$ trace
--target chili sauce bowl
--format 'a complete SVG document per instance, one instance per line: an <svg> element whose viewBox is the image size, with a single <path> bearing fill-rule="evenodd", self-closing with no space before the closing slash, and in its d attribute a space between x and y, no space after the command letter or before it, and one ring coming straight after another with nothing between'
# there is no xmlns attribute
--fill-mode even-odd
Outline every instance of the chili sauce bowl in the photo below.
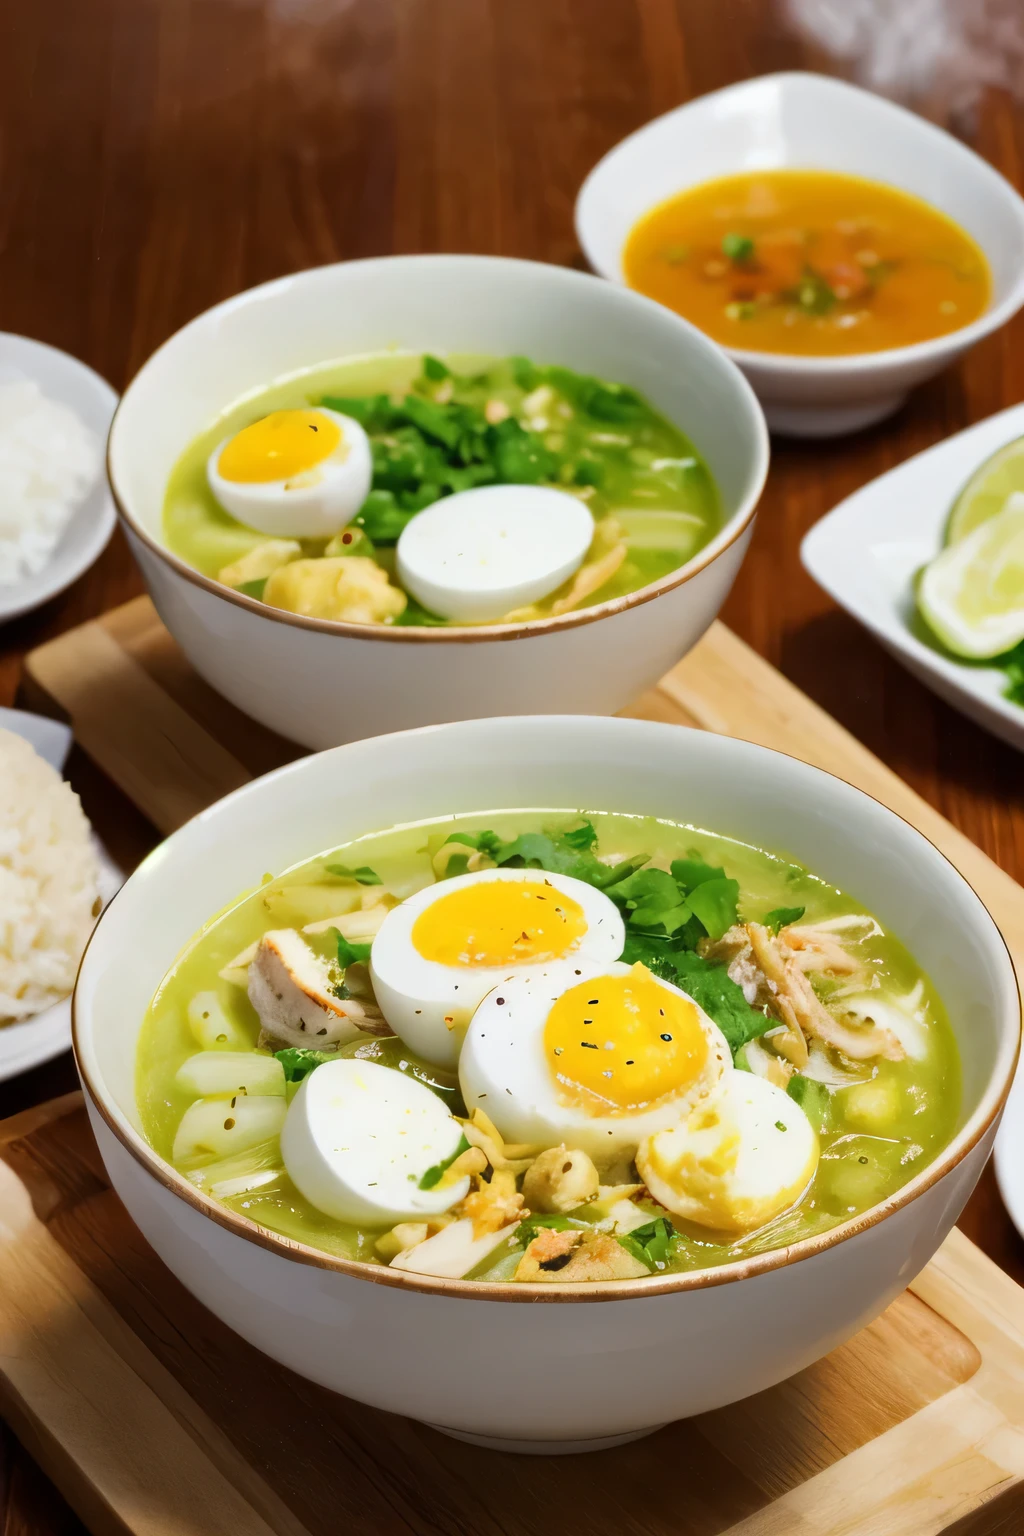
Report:
<svg viewBox="0 0 1024 1536"><path fill-rule="evenodd" d="M1020 1004L1013 967L993 919L955 868L908 823L848 784L797 760L739 740L637 720L538 716L462 722L362 741L298 761L243 787L188 823L144 861L100 919L83 961L74 998L74 1044L90 1119L113 1186L149 1243L186 1288L237 1334L304 1377L375 1407L422 1420L455 1435L509 1450L554 1451L597 1449L762 1390L822 1357L880 1313L926 1265L956 1220L988 1157L1019 1052ZM149 1000L177 954L209 916L273 871L372 830L464 812L528 805L612 810L684 821L783 852L854 898L906 943L945 1001L962 1062L962 1108L950 1143L891 1197L825 1232L715 1268L604 1283L535 1285L448 1280L342 1259L277 1235L210 1199L158 1155L143 1137L135 1089L135 1050Z"/></svg>
<svg viewBox="0 0 1024 1536"><path fill-rule="evenodd" d="M990 306L975 322L932 340L888 350L821 358L726 347L755 389L772 431L801 437L824 437L856 431L896 412L912 387L937 373L976 342L1006 323L1024 303L1024 200L1000 174L949 134L902 108L871 93L829 77L795 72L749 80L697 99L652 121L615 146L587 176L576 201L577 238L595 272L616 283L625 283L622 256L630 232L642 215L673 194L712 179L742 172L786 168L830 170L886 183L922 198L961 226L983 251L992 273Z"/></svg>
<svg viewBox="0 0 1024 1536"><path fill-rule="evenodd" d="M539 263L473 256L416 256L366 260L305 271L244 293L207 312L173 336L144 366L123 397L111 430L107 467L120 516L160 616L200 675L244 712L293 741L317 749L373 734L454 719L527 712L612 713L650 686L700 638L722 605L747 549L768 464L768 433L757 401L739 370L699 331L652 301L589 276ZM432 628L358 624L310 618L272 607L201 574L169 549L161 525L167 481L180 454L227 406L281 378L327 363L392 348L413 353L525 355L634 386L694 443L716 482L723 516L718 532L688 562L640 591L536 622Z"/></svg>

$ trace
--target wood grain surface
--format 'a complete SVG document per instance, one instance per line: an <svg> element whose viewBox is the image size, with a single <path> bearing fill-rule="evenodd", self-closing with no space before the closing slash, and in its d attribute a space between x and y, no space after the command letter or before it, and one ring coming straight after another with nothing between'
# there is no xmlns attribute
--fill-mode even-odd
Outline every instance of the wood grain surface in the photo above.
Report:
<svg viewBox="0 0 1024 1536"><path fill-rule="evenodd" d="M121 387L153 348L183 322L241 287L318 262L391 251L458 250L505 253L580 265L571 216L576 187L593 162L625 132L693 95L773 69L845 67L813 49L771 0L292 0L0 0L0 326L65 347ZM1018 880L1024 877L1024 796L1020 757L936 700L816 589L798 565L798 539L837 500L916 451L1024 396L1024 320L1019 319L913 397L897 418L857 437L819 445L778 442L755 541L724 614L729 625L847 727ZM139 593L142 583L117 534L97 566L62 597L0 631L0 703L13 701L27 649ZM77 1526L9 1438L0 1445L0 1500L7 1533L73 1531ZM1001 90L989 90L952 126L1019 187L1024 186L1024 109ZM112 851L128 860L152 844L154 830L77 754L71 775ZM1024 1246L1008 1222L988 1173L960 1225L1007 1269L1024 1281ZM0 1088L0 1112L9 1113L72 1084L67 1060ZM925 83L926 107L944 121L944 97Z"/></svg>
<svg viewBox="0 0 1024 1536"><path fill-rule="evenodd" d="M343 1399L292 1374L235 1337L191 1297L150 1250L107 1184L78 1093L16 1115L0 1126L0 1403L100 1536L329 1536L340 1529L354 1536L544 1536L585 1530L589 1536L933 1536L989 1508L994 1520L1024 1520L1024 1292L956 1231L929 1266L881 1317L825 1359L749 1400L676 1424L605 1456L507 1458Z"/></svg>

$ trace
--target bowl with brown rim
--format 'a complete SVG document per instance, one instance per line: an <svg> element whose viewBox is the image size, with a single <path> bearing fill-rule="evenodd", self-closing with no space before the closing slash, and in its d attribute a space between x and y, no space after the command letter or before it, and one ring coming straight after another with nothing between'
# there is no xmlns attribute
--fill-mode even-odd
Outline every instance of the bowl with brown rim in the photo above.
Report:
<svg viewBox="0 0 1024 1536"><path fill-rule="evenodd" d="M1020 1039L1020 1003L1012 963L993 919L956 869L911 825L845 782L789 757L734 739L638 720L535 715L455 723L353 743L300 760L233 793L181 829L143 863L100 919L83 961L74 998L74 1042L88 1111L111 1182L150 1244L185 1286L240 1336L302 1375L362 1401L507 1450L593 1450L762 1390L828 1352L882 1311L927 1263L955 1221L985 1164L1015 1067ZM176 956L208 918L263 878L364 833L464 812L532 806L652 815L706 828L789 856L852 896L905 943L946 1003L962 1062L962 1102L955 1132L944 1150L885 1201L817 1235L712 1268L616 1282L544 1285L436 1279L383 1265L349 1261L284 1238L213 1201L159 1156L144 1138L135 1097L135 1052L149 1000Z"/></svg>
<svg viewBox="0 0 1024 1536"><path fill-rule="evenodd" d="M108 471L119 515L161 618L202 677L247 714L294 741L316 748L410 726L503 713L550 712L613 713L651 685L699 639L725 600L749 542L768 463L767 429L752 390L723 352L688 323L643 297L584 274L533 262L475 256L418 256L371 259L309 270L245 292L198 317L167 341L142 368L123 396L109 436ZM307 617L271 607L201 574L168 547L162 524L167 481L181 452L225 410L270 384L303 371L387 349L455 354L522 355L634 386L696 445L714 477L721 503L721 527L691 560L658 581L625 596L533 623L430 627L355 624Z"/></svg>

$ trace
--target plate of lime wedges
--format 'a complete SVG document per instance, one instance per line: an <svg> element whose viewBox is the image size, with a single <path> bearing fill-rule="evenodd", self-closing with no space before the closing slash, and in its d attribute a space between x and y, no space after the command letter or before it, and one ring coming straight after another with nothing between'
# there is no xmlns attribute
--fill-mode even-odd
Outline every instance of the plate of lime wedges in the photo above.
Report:
<svg viewBox="0 0 1024 1536"><path fill-rule="evenodd" d="M966 715L1018 748L1024 748L1024 406L1016 406L964 431L881 476L838 505L807 534L801 549L802 563L816 581L926 684Z"/></svg>

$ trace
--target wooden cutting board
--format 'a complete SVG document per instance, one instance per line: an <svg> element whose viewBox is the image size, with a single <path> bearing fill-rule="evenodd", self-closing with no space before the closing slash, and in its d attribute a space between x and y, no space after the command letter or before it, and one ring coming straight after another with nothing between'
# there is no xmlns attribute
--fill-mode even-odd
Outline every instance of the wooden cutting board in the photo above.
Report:
<svg viewBox="0 0 1024 1536"><path fill-rule="evenodd" d="M137 1536L504 1536L921 1536L1024 1532L1024 1292L956 1231L913 1286L876 1322L828 1358L765 1394L612 1451L589 1456L513 1458L469 1447L412 1423L363 1408L304 1382L235 1338L183 1290L146 1245L108 1186L77 1094L0 1124L0 1407L95 1532ZM196 677L144 598L37 649L26 664L29 702L69 717L81 746L165 833L249 778L298 755L298 749L245 719ZM856 783L917 826L951 858L985 900L1024 968L1024 891L852 737L719 624L630 714L710 729L787 751Z"/></svg>

